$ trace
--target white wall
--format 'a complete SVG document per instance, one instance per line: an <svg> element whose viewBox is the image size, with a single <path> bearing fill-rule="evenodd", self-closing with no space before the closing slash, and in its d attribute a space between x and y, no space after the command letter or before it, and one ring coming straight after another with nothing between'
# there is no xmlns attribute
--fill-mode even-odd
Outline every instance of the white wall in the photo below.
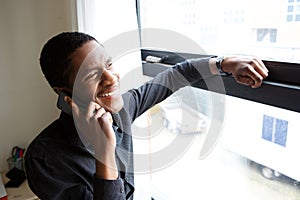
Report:
<svg viewBox="0 0 300 200"><path fill-rule="evenodd" d="M6 160L10 155L11 148L16 145L27 148L27 146L34 137L45 127L59 115L59 111L56 107L56 96L48 85L43 76L38 61L40 52L43 45L50 37L62 31L76 30L76 11L75 0L0 0L0 128L0 171L8 170Z"/></svg>

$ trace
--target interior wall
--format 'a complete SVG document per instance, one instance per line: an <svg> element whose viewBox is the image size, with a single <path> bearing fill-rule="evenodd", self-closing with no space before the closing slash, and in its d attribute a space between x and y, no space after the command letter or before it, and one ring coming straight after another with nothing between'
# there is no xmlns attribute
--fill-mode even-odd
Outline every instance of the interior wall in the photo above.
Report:
<svg viewBox="0 0 300 200"><path fill-rule="evenodd" d="M10 155L12 147L16 145L25 148L37 134L59 115L59 111L56 107L56 96L44 78L40 69L39 62L39 54L44 43L52 36L62 31L77 30L76 23L76 0L1 0L0 3L0 128L0 171L4 171L8 169L6 160Z"/></svg>

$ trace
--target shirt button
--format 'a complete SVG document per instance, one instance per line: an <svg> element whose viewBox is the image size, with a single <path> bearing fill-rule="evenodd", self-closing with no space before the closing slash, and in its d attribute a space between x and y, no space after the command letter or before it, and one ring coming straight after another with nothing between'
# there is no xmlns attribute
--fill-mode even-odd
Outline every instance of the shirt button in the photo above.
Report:
<svg viewBox="0 0 300 200"><path fill-rule="evenodd" d="M120 189L120 193L124 193L124 189L123 187Z"/></svg>

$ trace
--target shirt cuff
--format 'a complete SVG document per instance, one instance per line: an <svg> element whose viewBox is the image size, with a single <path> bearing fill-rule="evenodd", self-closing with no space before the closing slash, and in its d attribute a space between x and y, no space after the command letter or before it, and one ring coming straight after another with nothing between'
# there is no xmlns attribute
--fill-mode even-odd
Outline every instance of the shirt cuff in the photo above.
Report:
<svg viewBox="0 0 300 200"><path fill-rule="evenodd" d="M126 199L126 196L124 187L124 183L123 179L119 178L115 180L105 180L94 176L94 199L99 200L107 200L122 199Z"/></svg>
<svg viewBox="0 0 300 200"><path fill-rule="evenodd" d="M210 77L214 74L210 71L210 63L209 63L211 58L209 57L205 58L201 58L189 59L188 61L199 73L203 79L208 78L206 77Z"/></svg>

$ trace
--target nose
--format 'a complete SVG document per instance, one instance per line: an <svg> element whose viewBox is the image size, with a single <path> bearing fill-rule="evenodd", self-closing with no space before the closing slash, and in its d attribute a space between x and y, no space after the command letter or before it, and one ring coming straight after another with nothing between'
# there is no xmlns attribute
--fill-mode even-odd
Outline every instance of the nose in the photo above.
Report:
<svg viewBox="0 0 300 200"><path fill-rule="evenodd" d="M119 74L113 71L112 71L105 69L104 69L102 73L101 80L101 85L106 86L115 84L118 80L119 78Z"/></svg>

